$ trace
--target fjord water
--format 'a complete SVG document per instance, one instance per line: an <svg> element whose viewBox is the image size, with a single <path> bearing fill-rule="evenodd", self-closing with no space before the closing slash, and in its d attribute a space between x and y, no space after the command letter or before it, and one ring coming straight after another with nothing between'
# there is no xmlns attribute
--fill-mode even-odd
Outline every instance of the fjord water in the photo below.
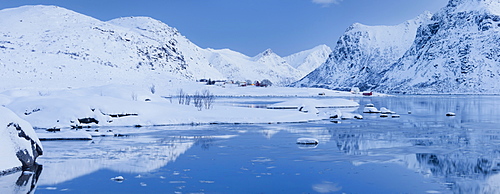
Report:
<svg viewBox="0 0 500 194"><path fill-rule="evenodd" d="M343 120L335 124L329 120L310 123L231 125L170 126L143 128L113 128L115 132L129 135L122 137L109 137L97 138L92 141L53 141L43 142L45 152L38 162L44 166L36 187L36 193L72 192L81 193L376 193L500 193L500 97L496 96L453 96L408 96L352 98L362 106L371 102L378 108L385 107L397 112L401 118L380 118L378 114L363 114L364 120ZM250 107L287 100L259 98L255 99L220 99L218 103L233 103ZM317 138L320 143L315 146L296 145L296 138L309 137ZM448 112L456 113L455 117L444 116ZM112 179L121 175L124 180ZM362 113L362 107L355 112Z"/></svg>

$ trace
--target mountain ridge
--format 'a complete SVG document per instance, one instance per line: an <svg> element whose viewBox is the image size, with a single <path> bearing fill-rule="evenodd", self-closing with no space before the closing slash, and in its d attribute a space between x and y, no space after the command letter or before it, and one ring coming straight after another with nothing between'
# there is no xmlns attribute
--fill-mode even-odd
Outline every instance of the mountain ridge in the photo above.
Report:
<svg viewBox="0 0 500 194"><path fill-rule="evenodd" d="M234 54L222 53L228 57L237 57L230 60L235 63L226 63L223 59L219 65L213 56L221 55L212 49L201 48L182 35L178 30L160 21L147 17L124 17L111 20L105 22L58 6L33 5L0 10L0 25L9 27L0 29L0 66L4 67L0 74L6 81L0 84L0 89L6 89L20 87L80 87L111 84L116 83L129 83L133 85L150 85L154 83L164 83L174 81L193 81L203 78L245 80L250 79L257 80L268 79L277 85L284 85L297 80L303 75L280 57L276 55L275 60L267 59L266 63L252 61L252 57L248 57L242 54ZM232 72L231 69L242 72Z"/></svg>
<svg viewBox="0 0 500 194"><path fill-rule="evenodd" d="M500 0L450 0L447 6L432 14L426 14L396 26L367 26L357 23L350 26L339 40L332 54L326 63L299 81L291 85L297 87L320 87L333 89L348 90L352 87L358 87L362 90L372 90L385 93L434 94L445 93L496 94L500 93L500 68L498 64L500 60L500 10ZM393 40L377 36L377 32L382 32ZM401 26L407 26L406 33L396 33L402 31ZM403 36L395 36L390 33Z"/></svg>

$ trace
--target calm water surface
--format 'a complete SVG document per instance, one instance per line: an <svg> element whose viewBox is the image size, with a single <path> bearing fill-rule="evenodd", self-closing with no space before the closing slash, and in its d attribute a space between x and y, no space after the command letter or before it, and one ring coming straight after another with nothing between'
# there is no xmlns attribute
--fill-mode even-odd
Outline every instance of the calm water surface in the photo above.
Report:
<svg viewBox="0 0 500 194"><path fill-rule="evenodd" d="M500 97L494 96L403 96L399 97L382 97L352 98L362 105L372 102L377 108L386 107L400 114L400 118L380 118L378 114L363 114L364 120L345 120L335 124L329 121L300 124L260 125L214 125L141 128L115 128L115 132L124 133L130 136L98 138L92 141L55 141L43 142L45 155L38 160L43 166L36 188L36 193L58 193L62 192L79 193L500 193ZM260 108L262 104L279 102L287 99L220 99L219 103ZM294 143L301 137L313 137L319 139L320 144L316 146L300 146ZM446 112L456 112L456 117L445 117ZM123 181L111 180L122 175ZM14 180L0 177L0 182ZM361 113L362 107L355 112Z"/></svg>

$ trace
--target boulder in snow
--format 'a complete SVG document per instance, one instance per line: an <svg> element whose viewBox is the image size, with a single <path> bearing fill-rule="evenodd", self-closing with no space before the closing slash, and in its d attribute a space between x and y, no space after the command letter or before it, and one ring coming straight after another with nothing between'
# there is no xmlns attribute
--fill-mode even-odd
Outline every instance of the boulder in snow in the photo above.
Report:
<svg viewBox="0 0 500 194"><path fill-rule="evenodd" d="M380 110L381 113L384 114L395 114L396 112L390 110L384 107L381 107Z"/></svg>
<svg viewBox="0 0 500 194"><path fill-rule="evenodd" d="M26 121L21 119L14 113L8 109L0 106L0 159L0 174L20 170L31 170L36 166L36 162L37 157L43 154L43 149L37 135L30 124Z"/></svg>
<svg viewBox="0 0 500 194"><path fill-rule="evenodd" d="M319 110L314 106L310 105L303 105L299 107L299 111L306 113L312 113L319 114Z"/></svg>
<svg viewBox="0 0 500 194"><path fill-rule="evenodd" d="M376 107L375 108L373 104L366 104L364 108L363 113L379 113L382 111L379 111Z"/></svg>

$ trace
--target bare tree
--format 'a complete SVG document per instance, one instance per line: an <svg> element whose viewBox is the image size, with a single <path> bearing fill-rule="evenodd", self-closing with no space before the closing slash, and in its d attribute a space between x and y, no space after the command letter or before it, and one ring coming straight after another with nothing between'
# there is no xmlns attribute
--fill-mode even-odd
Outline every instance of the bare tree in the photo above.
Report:
<svg viewBox="0 0 500 194"><path fill-rule="evenodd" d="M185 96L186 95L183 90L184 89L179 89L178 92L178 100L179 104L184 104Z"/></svg>
<svg viewBox="0 0 500 194"><path fill-rule="evenodd" d="M202 96L203 102L205 109L210 109L212 107L215 100L215 96L208 90L203 90L202 92Z"/></svg>
<svg viewBox="0 0 500 194"><path fill-rule="evenodd" d="M185 98L184 104L186 105L190 105L191 100L192 96L188 94L187 95L186 93Z"/></svg>
<svg viewBox="0 0 500 194"><path fill-rule="evenodd" d="M200 111L202 110L203 106L203 98L197 90L195 94L193 97L193 103L196 108Z"/></svg>

